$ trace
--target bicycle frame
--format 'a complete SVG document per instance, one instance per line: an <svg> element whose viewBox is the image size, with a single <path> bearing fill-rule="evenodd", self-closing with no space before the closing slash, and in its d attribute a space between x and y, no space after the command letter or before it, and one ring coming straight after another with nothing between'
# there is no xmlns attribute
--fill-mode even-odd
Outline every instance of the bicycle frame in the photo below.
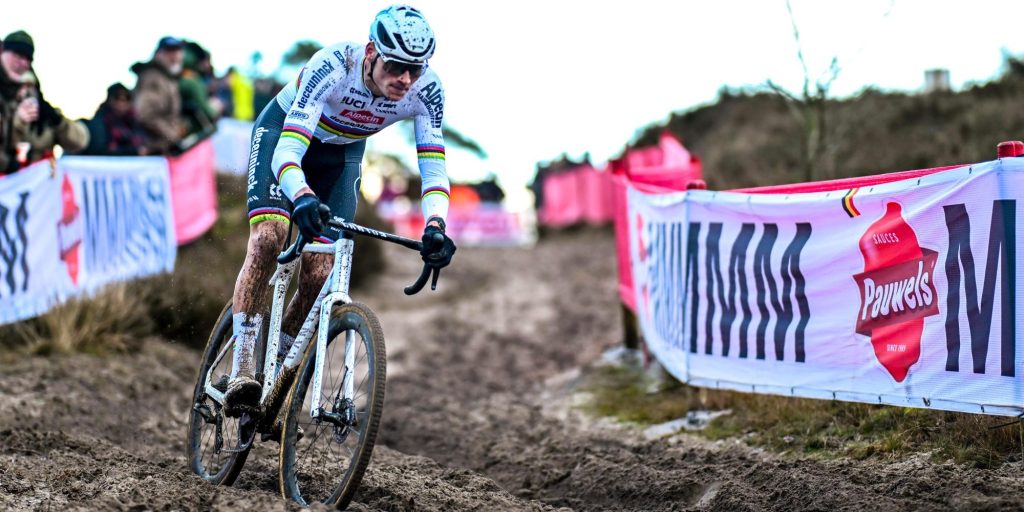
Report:
<svg viewBox="0 0 1024 512"><path fill-rule="evenodd" d="M313 253L334 254L333 266L283 363L283 368L296 368L312 336L314 325L319 326L316 344L316 356L312 387L312 404L320 404L323 366L325 362L329 321L333 305L340 302L344 304L352 302L349 292L354 244L353 240L343 238L332 244L313 244L305 247L304 252ZM268 284L273 288L272 304L263 375L264 379L261 403L275 391L274 387L279 385L276 356L280 342L281 324L283 319L286 291L301 259L296 259L286 263L279 263ZM343 383L343 398L354 400L354 382L352 371L355 365L355 332L347 331L345 342L345 363ZM208 371L206 378L205 391L210 398L223 405L225 393L213 388L212 372L231 349L228 343L220 352ZM322 408L314 407L311 411L312 418L319 418Z"/></svg>

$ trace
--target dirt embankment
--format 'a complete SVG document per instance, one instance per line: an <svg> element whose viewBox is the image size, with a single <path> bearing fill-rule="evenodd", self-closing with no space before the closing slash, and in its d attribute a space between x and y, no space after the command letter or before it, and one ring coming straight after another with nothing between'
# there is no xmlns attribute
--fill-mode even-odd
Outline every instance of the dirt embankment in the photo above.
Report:
<svg viewBox="0 0 1024 512"><path fill-rule="evenodd" d="M352 509L363 510L848 510L1019 509L1024 489L1020 463L989 471L930 462L926 455L894 461L824 461L767 454L734 440L712 443L689 435L649 441L632 429L585 416L572 407L578 370L620 339L612 234L607 231L585 231L548 238L535 249L459 249L454 268L444 271L440 291L406 299L400 288L415 278L417 257L402 250L389 250L391 272L357 297L380 314L389 346L388 387L384 419L374 457ZM185 423L199 354L182 346L151 339L137 354L110 357L72 356L0 360L0 509L227 510L290 510L296 508L276 495L276 444L258 445L234 488L214 488L188 472L185 461Z"/></svg>

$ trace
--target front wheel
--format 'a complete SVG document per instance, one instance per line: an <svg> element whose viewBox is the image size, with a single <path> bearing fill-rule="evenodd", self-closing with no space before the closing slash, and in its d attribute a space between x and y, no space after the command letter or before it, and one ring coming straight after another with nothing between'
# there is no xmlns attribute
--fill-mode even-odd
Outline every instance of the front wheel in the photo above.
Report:
<svg viewBox="0 0 1024 512"><path fill-rule="evenodd" d="M351 303L333 308L329 326L328 342L322 370L321 394L318 403L312 403L312 384L316 363L315 343L311 343L300 364L300 372L289 395L280 453L280 482L282 495L305 506L317 501L343 510L352 499L370 460L382 412L385 393L386 359L383 332L376 316L365 304ZM353 351L354 368L345 368L347 346ZM346 376L351 379L351 396L344 393ZM320 410L320 418L310 417L313 410Z"/></svg>

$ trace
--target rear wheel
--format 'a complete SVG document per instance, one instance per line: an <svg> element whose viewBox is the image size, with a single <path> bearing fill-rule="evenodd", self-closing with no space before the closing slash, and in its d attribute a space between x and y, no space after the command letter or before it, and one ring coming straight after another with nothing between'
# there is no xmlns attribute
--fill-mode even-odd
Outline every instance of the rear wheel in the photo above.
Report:
<svg viewBox="0 0 1024 512"><path fill-rule="evenodd" d="M299 373L288 398L280 455L280 482L282 495L303 505L320 502L342 509L348 505L356 491L371 457L384 402L386 357L382 329L374 313L365 304L351 303L334 308L330 321L325 361L322 370L322 389L319 403L312 404L312 384L316 358L315 342L310 344L299 367ZM346 338L353 336L354 366L351 370L353 393L350 400L344 394ZM321 409L321 418L312 419L310 411Z"/></svg>
<svg viewBox="0 0 1024 512"><path fill-rule="evenodd" d="M207 375L211 375L216 389L225 392L231 369L232 359L231 348L227 347L232 335L232 303L228 302L215 325L205 349L194 392L189 421L188 444L188 457L190 469L204 479L217 485L231 485L237 477L247 457L254 424L246 415L241 418L230 418L224 415L222 405L207 394L206 389ZM217 362L218 355L226 349L224 356ZM209 373L210 366L214 366L214 371Z"/></svg>

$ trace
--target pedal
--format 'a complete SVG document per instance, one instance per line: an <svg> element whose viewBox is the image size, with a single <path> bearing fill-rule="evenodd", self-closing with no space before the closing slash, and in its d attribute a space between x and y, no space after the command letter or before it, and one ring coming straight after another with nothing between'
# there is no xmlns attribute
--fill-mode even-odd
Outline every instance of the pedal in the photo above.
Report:
<svg viewBox="0 0 1024 512"><path fill-rule="evenodd" d="M230 405L225 405L223 410L225 416L233 418L240 418L244 416L255 417L260 417L260 407L246 404L232 404Z"/></svg>

